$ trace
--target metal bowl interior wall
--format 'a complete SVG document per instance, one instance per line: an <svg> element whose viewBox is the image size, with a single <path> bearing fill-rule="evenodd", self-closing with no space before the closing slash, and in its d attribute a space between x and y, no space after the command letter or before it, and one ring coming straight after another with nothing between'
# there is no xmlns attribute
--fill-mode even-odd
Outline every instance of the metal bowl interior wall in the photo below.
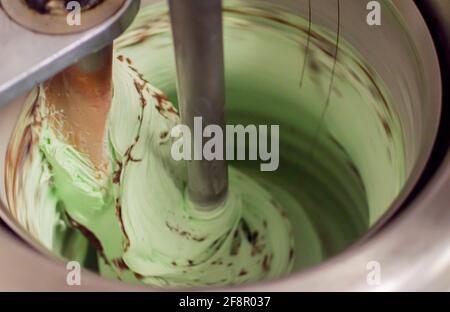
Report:
<svg viewBox="0 0 450 312"><path fill-rule="evenodd" d="M381 231L376 225L374 235L333 258L313 268L293 274L284 279L240 287L246 290L355 290L381 289L386 290L403 289L444 288L449 286L439 276L448 272L450 237L446 240L450 214L444 206L450 199L446 192L438 193L439 189L446 188L450 171L447 158L439 172L403 213ZM407 158L408 181L402 193L378 225L384 224L396 211L417 183L427 163L432 150L440 119L441 103L441 83L438 59L430 33L417 7L411 2L401 1L381 1L383 9L383 22L379 29L368 27L365 18L359 18L367 15L366 2L358 0L343 0L341 11L340 23L342 37L361 53L383 79L395 99L405 135L405 147ZM4 282L0 285L0 289L19 290L24 287L30 290L41 290L43 280L47 281L46 290L80 290L67 286L64 263L51 257L42 249L38 252L28 246L35 243L30 239L26 244L6 229L0 229L0 266ZM3 164L7 143L23 100L18 98L15 102L0 109L0 160ZM314 22L335 32L338 20L336 13L336 1L314 0ZM82 289L89 290L149 289L106 280L91 272L84 272ZM307 17L308 1L270 0L256 0L252 2L269 3L285 10ZM383 271L383 283L379 286L367 285L367 264L374 261L380 263ZM434 265L432 272L426 277L417 278L424 268L429 268ZM0 183L0 189L4 204L4 186ZM158 2L150 0L143 4ZM3 166L0 173L3 177Z"/></svg>

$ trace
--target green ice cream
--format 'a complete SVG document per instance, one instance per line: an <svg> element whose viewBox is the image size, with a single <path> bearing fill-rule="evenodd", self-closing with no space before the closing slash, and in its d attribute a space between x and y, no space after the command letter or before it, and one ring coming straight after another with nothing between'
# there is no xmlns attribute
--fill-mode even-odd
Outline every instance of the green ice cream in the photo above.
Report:
<svg viewBox="0 0 450 312"><path fill-rule="evenodd" d="M11 141L6 182L9 206L13 215L39 241L60 256L78 261L108 277L160 286L177 287L237 284L283 276L293 269L307 268L340 251L359 238L379 219L399 193L406 180L402 129L389 95L376 73L362 61L357 53L341 39L331 98L326 106L332 68L335 37L313 24L309 55L305 55L309 25L302 19L273 8L266 11L232 0L225 1L224 26L227 124L280 124L280 168L274 173L264 173L252 162L231 162L230 167L230 193L223 206L211 213L200 212L185 199L185 165L170 158L170 149L173 142L169 131L180 122L176 109L175 68L167 9L164 5L143 8L130 29L115 44L113 104L109 115L107 144L111 167L107 174L96 171L87 159L68 144L48 123L46 118L50 113L42 87L32 92ZM301 86L300 79L304 63L306 67Z"/></svg>
<svg viewBox="0 0 450 312"><path fill-rule="evenodd" d="M99 256L101 274L126 281L140 281L147 284L174 287L235 284L282 276L292 268L293 258L293 242L289 223L278 201L265 189L246 175L231 168L229 196L219 208L211 212L203 212L185 200L186 179L184 163L173 161L170 151L174 139L168 134L180 121L175 109L162 93L146 82L125 57L118 56L113 65L114 71L113 81L114 93L109 119L108 137L112 170L108 176L98 172L88 160L62 139L49 124L46 117L52 113L47 106L44 89L40 88L36 99L30 98L30 102L41 122L31 127L37 136L40 153L32 156L41 158L35 163L30 165L25 174L33 176L33 182L39 177L39 184L32 187L45 200L38 209L65 218L72 227L79 230L95 247ZM43 227L50 229L60 221L53 215ZM54 248L56 237L48 236L47 246ZM52 184L48 188L49 177Z"/></svg>

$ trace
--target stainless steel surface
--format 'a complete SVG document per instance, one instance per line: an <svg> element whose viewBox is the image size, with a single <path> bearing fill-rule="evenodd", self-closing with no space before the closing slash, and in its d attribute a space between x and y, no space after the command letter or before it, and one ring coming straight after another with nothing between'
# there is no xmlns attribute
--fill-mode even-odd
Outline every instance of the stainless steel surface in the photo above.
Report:
<svg viewBox="0 0 450 312"><path fill-rule="evenodd" d="M1 4L5 12L17 23L33 31L48 34L63 34L76 33L88 30L95 26L99 25L112 16L122 7L126 0L112 0L104 1L93 7L81 8L79 24L68 25L68 19L72 21L75 17L76 11L71 14L67 13L64 9L64 1L58 3L61 7L57 10L50 10L44 13L40 13L35 10L30 8L25 1L9 0L1 0Z"/></svg>
<svg viewBox="0 0 450 312"><path fill-rule="evenodd" d="M368 291L391 290L450 290L450 208L450 153L444 146L446 155L429 181L416 194L406 207L394 217L390 214L385 217L385 224L370 236L339 255L313 268L293 274L286 278L231 289L235 291L264 291L361 290ZM441 101L440 73L432 40L420 13L411 1L397 0L393 2L401 16L405 27L410 30L410 39L398 30L393 14L383 15L383 26L388 31L378 35L375 28L368 28L364 21L355 17L364 16L365 8L364 1L343 0L343 37L357 48L373 65L383 78L399 105L398 110L404 119L408 141L406 147L410 157L409 164L412 179L398 202L402 202L416 183L428 159L439 119L438 114ZM55 259L46 253L37 252L10 231L0 227L0 275L2 279L0 290L155 290L104 279L91 272L83 271L81 287L67 287L65 263ZM15 104L0 109L0 162L3 164L4 150L21 104L20 98ZM326 0L316 0L312 3L319 9L323 4L323 11L315 15L316 22L333 30L336 20ZM436 4L445 8L433 11L435 20L450 22L450 3L446 0L426 0L432 8ZM380 264L381 284L372 286L367 283L367 264L375 260ZM306 1L295 1L279 0L275 1L261 0L279 5L294 6L302 15L306 10ZM408 94L402 94L399 77L408 77ZM443 39L450 43L450 24L441 29ZM415 54L410 45L402 46L410 40L414 42ZM440 55L448 58L449 52L443 50ZM450 72L450 68L441 68L444 74Z"/></svg>
<svg viewBox="0 0 450 312"><path fill-rule="evenodd" d="M110 55L113 48L113 45L109 45L96 52L92 53L81 59L73 65L77 67L80 71L88 73L91 72L95 72L103 68L109 61Z"/></svg>
<svg viewBox="0 0 450 312"><path fill-rule="evenodd" d="M125 30L132 21L139 8L139 0L127 0L120 10L102 24L85 32L71 35L55 36L35 33L19 25L8 18L4 11L0 9L0 59L2 59L2 69L0 73L0 107L25 93L37 84L46 80L78 60L91 53L99 50L109 44Z"/></svg>
<svg viewBox="0 0 450 312"><path fill-rule="evenodd" d="M188 126L191 130L192 136L199 136L194 130L194 117L202 117L203 128L209 125L216 125L224 129L225 124L224 113L225 98L224 91L224 62L222 20L222 0L169 0L170 13L177 68L177 87L180 106L182 123ZM187 162L188 176L188 192L191 199L202 209L208 210L216 208L218 203L222 202L227 193L228 187L227 165L225 160L207 160L203 158L203 144L194 145L198 140L192 140L192 155L197 155L201 158ZM202 138L203 129L200 134Z"/></svg>

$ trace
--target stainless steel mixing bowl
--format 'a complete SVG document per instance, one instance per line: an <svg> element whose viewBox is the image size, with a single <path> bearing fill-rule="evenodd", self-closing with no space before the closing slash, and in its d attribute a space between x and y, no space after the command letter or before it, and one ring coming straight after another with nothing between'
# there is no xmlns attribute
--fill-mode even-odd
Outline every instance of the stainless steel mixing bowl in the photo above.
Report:
<svg viewBox="0 0 450 312"><path fill-rule="evenodd" d="M281 291L314 290L410 290L423 289L450 290L450 212L448 208L450 201L450 162L445 143L447 136L446 127L442 125L437 149L431 155L442 116L441 106L443 102L441 72L448 73L447 60L441 58L440 64L430 31L421 13L422 12L434 22L432 32L441 31L440 37L434 37L441 57L449 57L444 51L450 30L450 24L445 25L450 19L450 4L445 0L419 1L420 11L413 2L404 0L382 1L382 26L370 27L366 24L367 2L359 0L343 0L341 4L341 36L356 48L381 77L394 98L395 108L400 116L405 137L406 165L409 178L404 190L379 222L369 231L365 237L340 254L312 268L292 274L284 279L243 286L232 290ZM42 248L10 218L5 206L3 180L0 189L2 195L0 214L5 222L0 228L0 290L152 290L105 279L89 271L83 271L81 287L71 287L67 285L65 263L54 258ZM0 109L0 161L3 165L7 143L24 99L18 99L13 103ZM337 0L313 0L314 22L335 32L337 21L336 8ZM261 3L265 2L306 17L308 1L278 0L256 0ZM380 264L381 284L373 285L367 282L369 264L374 261ZM146 4L158 1L142 1ZM4 176L2 166L0 175Z"/></svg>

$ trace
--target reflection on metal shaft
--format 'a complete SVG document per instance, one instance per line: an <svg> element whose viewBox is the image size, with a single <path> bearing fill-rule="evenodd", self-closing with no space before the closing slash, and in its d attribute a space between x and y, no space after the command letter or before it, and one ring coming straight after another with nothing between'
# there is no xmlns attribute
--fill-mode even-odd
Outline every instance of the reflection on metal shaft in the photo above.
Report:
<svg viewBox="0 0 450 312"><path fill-rule="evenodd" d="M194 117L202 117L204 127L213 124L224 127L224 71L222 21L222 9L220 0L170 0L169 2L177 68L179 101L180 105L182 122L192 130L194 126ZM222 201L227 192L227 165L225 160L193 160L188 163L188 188L191 199L206 210L213 209L214 205Z"/></svg>

